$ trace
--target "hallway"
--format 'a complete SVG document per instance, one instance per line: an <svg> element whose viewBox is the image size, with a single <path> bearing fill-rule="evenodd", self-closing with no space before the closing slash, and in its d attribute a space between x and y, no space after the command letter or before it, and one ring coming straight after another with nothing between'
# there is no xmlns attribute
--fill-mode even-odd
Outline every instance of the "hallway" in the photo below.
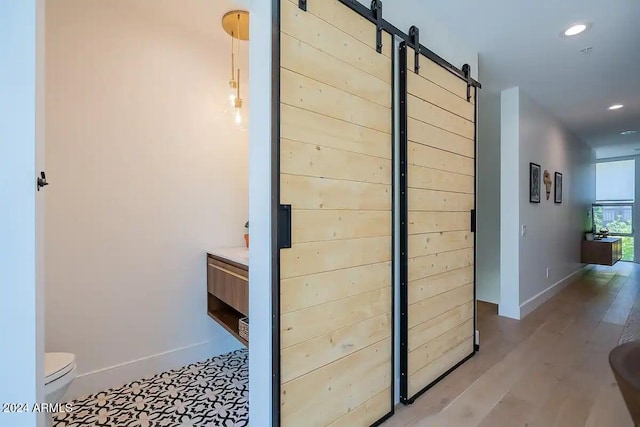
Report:
<svg viewBox="0 0 640 427"><path fill-rule="evenodd" d="M421 397L411 406L398 406L394 417L383 425L387 427L422 426L507 427L520 426L561 427L586 426L592 427L613 426L618 427L633 426L608 363L608 352L619 343L640 339L640 265L620 262L614 267L596 266L520 322L497 316L497 305L478 303L478 315L481 349L475 356Z"/></svg>

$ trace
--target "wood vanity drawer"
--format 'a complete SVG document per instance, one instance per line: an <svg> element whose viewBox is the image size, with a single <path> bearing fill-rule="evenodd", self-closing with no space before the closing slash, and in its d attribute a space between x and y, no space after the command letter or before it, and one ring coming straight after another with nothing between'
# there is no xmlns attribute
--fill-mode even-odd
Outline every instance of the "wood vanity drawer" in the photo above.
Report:
<svg viewBox="0 0 640 427"><path fill-rule="evenodd" d="M248 315L248 299L249 295L248 282L248 271L230 263L208 256L207 284L208 292L220 299L244 315Z"/></svg>

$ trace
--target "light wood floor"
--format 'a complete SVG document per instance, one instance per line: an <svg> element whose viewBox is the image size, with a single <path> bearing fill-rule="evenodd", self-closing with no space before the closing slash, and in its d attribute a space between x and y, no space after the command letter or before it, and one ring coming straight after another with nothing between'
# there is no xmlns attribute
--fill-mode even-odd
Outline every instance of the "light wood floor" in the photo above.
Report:
<svg viewBox="0 0 640 427"><path fill-rule="evenodd" d="M555 426L624 427L633 425L608 364L608 352L620 342L640 339L640 266L629 263L619 263L613 267L595 267L521 321L517 321L497 316L495 305L479 303L478 312L481 349L476 355L409 406L399 406L394 417L385 423L385 427L405 426L488 427L534 426L547 427Z"/></svg>

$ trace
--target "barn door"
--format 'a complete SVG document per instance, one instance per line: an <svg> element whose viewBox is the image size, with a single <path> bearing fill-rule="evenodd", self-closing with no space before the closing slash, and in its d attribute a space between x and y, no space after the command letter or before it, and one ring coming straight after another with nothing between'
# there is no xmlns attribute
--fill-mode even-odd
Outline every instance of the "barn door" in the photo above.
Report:
<svg viewBox="0 0 640 427"><path fill-rule="evenodd" d="M279 177L282 226L286 227L286 217L291 216L290 248L280 249L279 278L279 369L278 407L274 415L282 426L368 426L393 412L392 221L392 60L393 44L390 34L382 33L382 50L377 52L377 26L337 0L280 0L280 100Z"/></svg>
<svg viewBox="0 0 640 427"><path fill-rule="evenodd" d="M400 48L401 152L401 251L402 257L401 284L401 398L406 403L411 401L474 352L475 323L474 234L471 230L475 197L475 87L469 87L466 81L402 43Z"/></svg>

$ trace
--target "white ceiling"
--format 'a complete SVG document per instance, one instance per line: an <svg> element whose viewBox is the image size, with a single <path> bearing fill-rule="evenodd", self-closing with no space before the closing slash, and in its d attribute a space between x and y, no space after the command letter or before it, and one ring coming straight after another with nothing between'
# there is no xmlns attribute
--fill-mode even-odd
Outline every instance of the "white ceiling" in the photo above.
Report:
<svg viewBox="0 0 640 427"><path fill-rule="evenodd" d="M131 6L143 10L153 18L191 29L192 31L206 35L225 47L230 43L229 37L222 28L221 23L222 17L226 12L237 9L247 9L239 5L247 2L245 0L129 0Z"/></svg>
<svg viewBox="0 0 640 427"><path fill-rule="evenodd" d="M621 136L620 132L630 129L640 130L640 0L538 0L534 1L512 0L459 0L455 1L419 0L415 13L430 14L477 50L480 58L480 79L486 91L496 91L515 86L519 86L559 119L572 131L596 149L603 147L626 145L626 150L617 149L616 154L638 154L632 150L640 147L640 133L633 136ZM572 38L561 37L562 31L576 22L588 22L594 24L590 30ZM608 107L615 103L625 104L625 108L609 112ZM591 53L585 55L579 51L586 47L593 47Z"/></svg>

